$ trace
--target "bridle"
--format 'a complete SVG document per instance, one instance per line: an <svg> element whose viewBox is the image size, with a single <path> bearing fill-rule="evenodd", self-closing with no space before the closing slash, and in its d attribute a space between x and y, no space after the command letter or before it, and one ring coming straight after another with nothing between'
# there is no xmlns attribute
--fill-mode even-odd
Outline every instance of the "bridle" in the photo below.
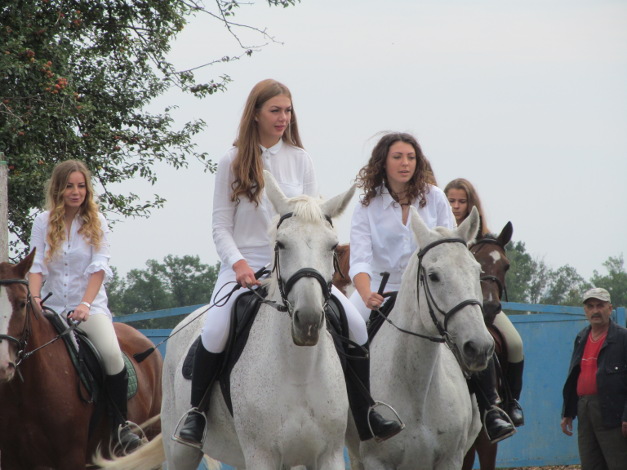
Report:
<svg viewBox="0 0 627 470"><path fill-rule="evenodd" d="M505 301L508 301L508 296L507 292L506 283L502 281L497 277L492 275L483 275L479 278L481 282L493 282L497 285L499 292L499 299L505 299ZM483 238L483 239L476 241L470 248L471 253L476 257L476 256L481 250L485 245L496 245L502 248L502 246L496 239L488 238ZM473 251L474 247L478 247L479 248Z"/></svg>
<svg viewBox="0 0 627 470"><path fill-rule="evenodd" d="M323 312L326 309L331 296L332 280L326 281L319 271L308 267L302 268L297 271L285 281L282 277L280 263L280 247L278 241L274 247L274 265L273 269L277 272L277 280L282 304L267 300L263 300L263 302L272 306L276 309L283 312L287 312L291 319L293 315L293 307L287 297L298 280L304 278L313 278L320 284L324 298ZM290 212L281 216L277 224L277 230L283 222L283 221L293 216L294 212ZM326 220L333 226L331 218L325 215ZM334 266L337 267L337 256L334 254Z"/></svg>
<svg viewBox="0 0 627 470"><path fill-rule="evenodd" d="M18 284L24 285L27 290L27 303L23 327L19 337L16 337L4 334L0 334L0 342L5 340L15 344L17 348L17 363L14 365L19 374L18 366L26 356L25 352L32 329L31 326L31 316L28 310L32 310L32 301L28 281L21 279L0 279L0 286L8 286Z"/></svg>
<svg viewBox="0 0 627 470"><path fill-rule="evenodd" d="M385 320L398 330L406 334L426 339L433 342L446 344L448 348L452 351L464 374L468 377L469 373L454 338L448 331L448 324L453 316L467 306L476 305L480 308L483 316L483 305L479 300L473 299L468 299L459 303L447 311L440 308L434 298L430 288L426 271L423 265L423 259L426 253L436 246L447 243L462 243L466 249L467 244L466 241L460 238L444 238L435 241L427 245L417 253L418 263L418 267L416 279L416 294L418 306L420 303L420 291L421 283L424 289L430 316L434 324L438 331L439 336L432 336L410 331L399 327L392 322L389 318L384 316ZM444 316L444 323L440 322L436 315L436 311ZM378 314L383 315L378 308Z"/></svg>
<svg viewBox="0 0 627 470"><path fill-rule="evenodd" d="M0 334L0 342L6 340L17 345L16 362L14 365L19 377L23 382L23 378L19 368L22 362L38 351L48 346L77 329L79 322L72 322L68 321L69 327L61 333L57 334L54 338L30 351L26 352L32 330L32 322L31 317L34 313L34 309L32 303L32 298L29 286L28 281L23 279L0 279L0 286L6 286L18 284L24 285L27 290L27 301L24 322L21 333L18 338L8 335ZM43 309L55 315L57 314L51 309L42 305Z"/></svg>

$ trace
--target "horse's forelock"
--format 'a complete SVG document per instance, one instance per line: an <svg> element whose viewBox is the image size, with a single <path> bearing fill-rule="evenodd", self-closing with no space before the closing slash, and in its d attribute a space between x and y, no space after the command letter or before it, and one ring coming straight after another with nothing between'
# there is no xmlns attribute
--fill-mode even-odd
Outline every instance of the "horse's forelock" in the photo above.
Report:
<svg viewBox="0 0 627 470"><path fill-rule="evenodd" d="M319 205L317 200L309 196L304 195L293 198L292 200L295 204L293 212L295 216L296 216L307 222L316 222L324 220L325 216L320 205Z"/></svg>

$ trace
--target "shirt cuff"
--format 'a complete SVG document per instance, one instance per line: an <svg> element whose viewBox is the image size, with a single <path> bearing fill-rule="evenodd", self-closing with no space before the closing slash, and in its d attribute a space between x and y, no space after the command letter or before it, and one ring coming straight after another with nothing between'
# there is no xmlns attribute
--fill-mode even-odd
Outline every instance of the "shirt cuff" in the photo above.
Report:
<svg viewBox="0 0 627 470"><path fill-rule="evenodd" d="M105 282L109 280L113 277L113 273L107 262L101 261L93 261L85 270L84 275L87 277L95 273L100 271L104 271L105 275L103 282Z"/></svg>
<svg viewBox="0 0 627 470"><path fill-rule="evenodd" d="M351 280L354 279L355 276L360 273L366 273L372 280L372 271L370 265L367 263L362 263L357 263L356 264L351 266L349 272L349 276Z"/></svg>

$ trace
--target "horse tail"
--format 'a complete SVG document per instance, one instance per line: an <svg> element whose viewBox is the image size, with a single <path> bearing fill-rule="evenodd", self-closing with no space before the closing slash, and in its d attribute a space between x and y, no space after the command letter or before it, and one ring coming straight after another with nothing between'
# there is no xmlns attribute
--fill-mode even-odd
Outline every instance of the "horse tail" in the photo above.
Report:
<svg viewBox="0 0 627 470"><path fill-rule="evenodd" d="M154 439L143 445L130 454L122 457L115 457L109 460L104 457L99 448L95 454L92 463L102 469L129 470L136 470L159 469L166 460L162 434L160 433Z"/></svg>

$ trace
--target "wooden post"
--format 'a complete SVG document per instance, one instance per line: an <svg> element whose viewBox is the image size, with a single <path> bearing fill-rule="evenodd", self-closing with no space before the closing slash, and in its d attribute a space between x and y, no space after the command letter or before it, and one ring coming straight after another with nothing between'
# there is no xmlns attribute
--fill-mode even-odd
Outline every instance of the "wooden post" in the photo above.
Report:
<svg viewBox="0 0 627 470"><path fill-rule="evenodd" d="M7 163L5 159L4 153L0 152L0 261L9 261L8 240L8 170Z"/></svg>

